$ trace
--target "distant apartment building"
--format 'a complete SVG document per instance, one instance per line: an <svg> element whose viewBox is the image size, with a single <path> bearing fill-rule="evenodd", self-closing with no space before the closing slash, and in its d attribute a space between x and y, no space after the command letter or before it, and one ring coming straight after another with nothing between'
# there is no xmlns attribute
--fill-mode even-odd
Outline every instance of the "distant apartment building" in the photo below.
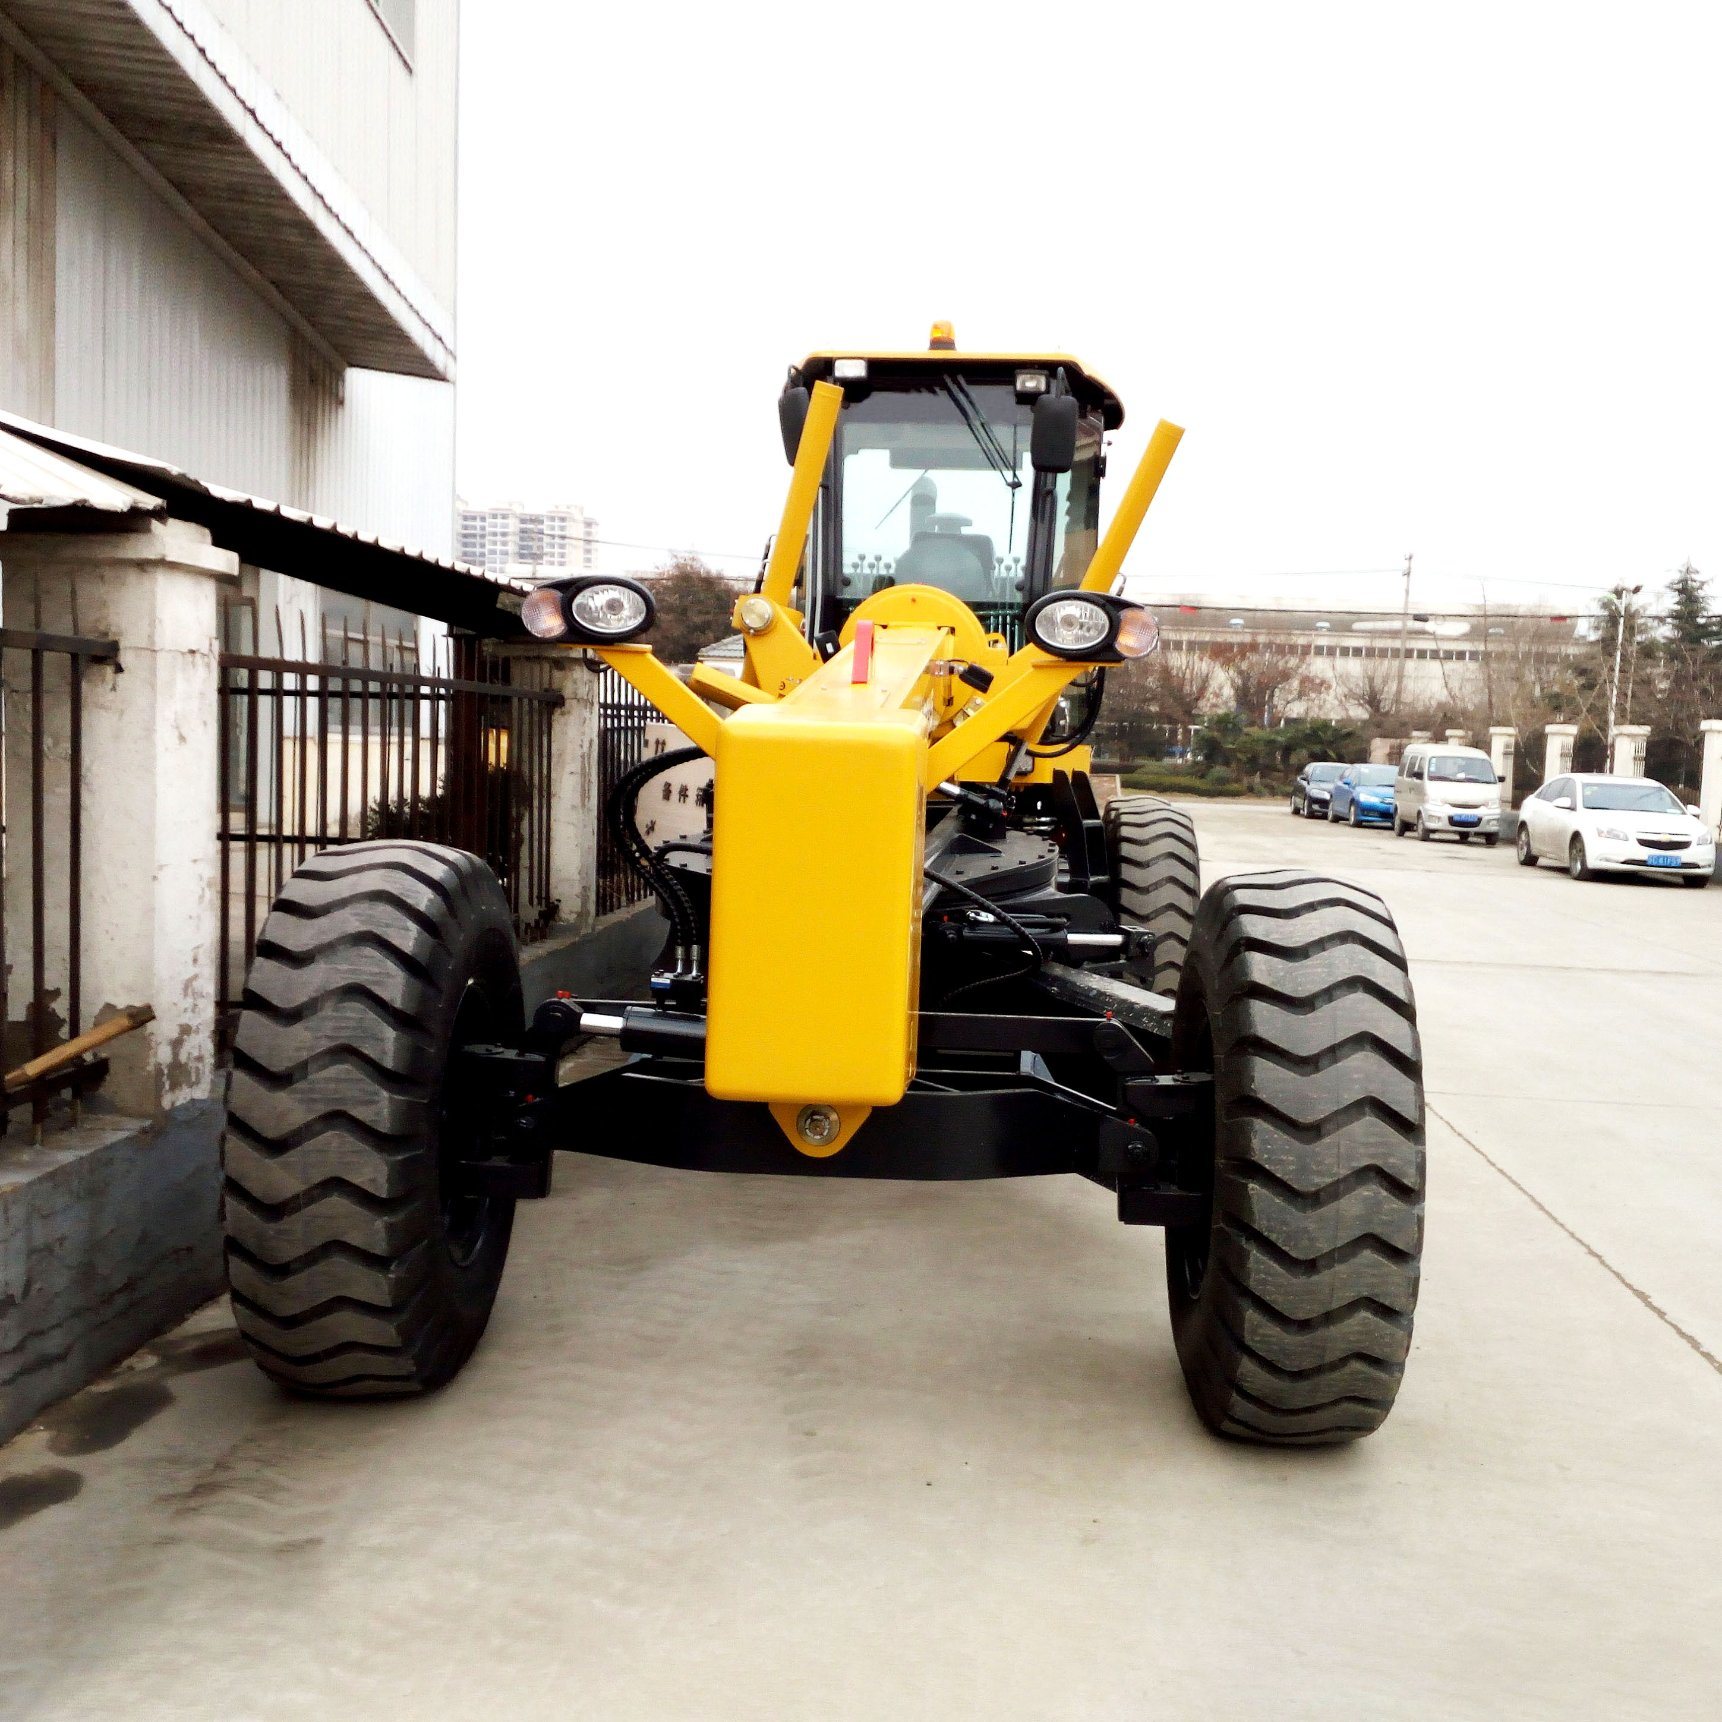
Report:
<svg viewBox="0 0 1722 1722"><path fill-rule="evenodd" d="M0 408L70 433L146 454L214 483L323 515L371 535L448 558L453 547L457 0L0 0ZM284 601L313 623L352 602L252 570L245 577L265 615Z"/></svg>
<svg viewBox="0 0 1722 1722"><path fill-rule="evenodd" d="M462 501L457 504L457 555L463 561L497 575L508 573L528 575L553 571L590 572L596 565L596 522L577 504L557 504L533 509L516 502L478 507Z"/></svg>

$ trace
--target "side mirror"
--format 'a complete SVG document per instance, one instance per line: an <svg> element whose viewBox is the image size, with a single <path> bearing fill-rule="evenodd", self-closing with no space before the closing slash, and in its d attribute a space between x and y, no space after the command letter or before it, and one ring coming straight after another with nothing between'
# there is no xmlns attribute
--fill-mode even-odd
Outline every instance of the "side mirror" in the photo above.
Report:
<svg viewBox="0 0 1722 1722"><path fill-rule="evenodd" d="M1685 804L1685 810L1691 817L1702 818L1702 810L1698 805L1692 804Z"/></svg>
<svg viewBox="0 0 1722 1722"><path fill-rule="evenodd" d="M1554 799L1553 804L1555 808L1567 811L1573 811L1575 804L1572 797L1563 795Z"/></svg>
<svg viewBox="0 0 1722 1722"><path fill-rule="evenodd" d="M1072 469L1075 460L1080 407L1075 395L1041 395L1034 403L1031 430L1031 458L1035 472L1066 473Z"/></svg>
<svg viewBox="0 0 1722 1722"><path fill-rule="evenodd" d="M786 387L779 397L778 410L782 439L787 461L793 466L810 406L810 390L805 386Z"/></svg>

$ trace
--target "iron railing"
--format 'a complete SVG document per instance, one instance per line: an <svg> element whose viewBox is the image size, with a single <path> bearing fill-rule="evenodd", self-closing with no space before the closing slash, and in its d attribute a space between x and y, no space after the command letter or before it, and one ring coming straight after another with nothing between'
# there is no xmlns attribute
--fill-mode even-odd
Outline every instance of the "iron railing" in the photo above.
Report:
<svg viewBox="0 0 1722 1722"><path fill-rule="evenodd" d="M543 666L509 656L471 638L440 639L426 664L414 639L324 628L313 655L301 621L297 655L289 656L279 615L274 620L276 655L258 654L255 606L241 600L229 608L220 667L220 969L224 1010L237 1004L264 914L294 868L320 850L367 839L397 837L451 845L483 857L501 882L522 942L540 939L555 920L559 904L550 897L551 715L563 697L547 685Z"/></svg>
<svg viewBox="0 0 1722 1722"><path fill-rule="evenodd" d="M0 807L0 873L0 1023L4 1023L3 1068L9 1073L78 1037L84 1028L82 987L84 763L84 682L91 664L119 665L119 647L114 640L0 627L0 756L4 761ZM14 1108L31 1107L33 1126L39 1133L54 1093L69 1086L75 1098L107 1069L104 1060L86 1058L45 1077L9 1080L0 1094L0 1131ZM12 976L27 972L30 984L17 1019Z"/></svg>
<svg viewBox="0 0 1722 1722"><path fill-rule="evenodd" d="M607 668L600 673L598 751L599 796L595 911L601 916L647 899L652 891L626 863L610 829L606 811L611 791L620 777L644 758L645 726L657 716L654 707L615 671Z"/></svg>

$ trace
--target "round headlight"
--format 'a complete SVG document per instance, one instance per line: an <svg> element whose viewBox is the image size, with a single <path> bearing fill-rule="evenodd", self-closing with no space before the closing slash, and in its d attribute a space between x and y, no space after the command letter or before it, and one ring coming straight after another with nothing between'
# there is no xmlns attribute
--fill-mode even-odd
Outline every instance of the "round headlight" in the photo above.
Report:
<svg viewBox="0 0 1722 1722"><path fill-rule="evenodd" d="M1059 598L1039 608L1032 617L1032 630L1037 643L1049 651L1065 656L1078 656L1103 646L1112 632L1114 619L1108 608L1086 597Z"/></svg>
<svg viewBox="0 0 1722 1722"><path fill-rule="evenodd" d="M594 582L574 592L568 602L574 626L583 633L610 639L622 639L642 629L651 617L646 595L634 586L617 582Z"/></svg>
<svg viewBox="0 0 1722 1722"><path fill-rule="evenodd" d="M559 589L546 587L531 591L522 602L520 612L521 621L528 631L538 638L552 640L565 637L570 629L563 605L563 594Z"/></svg>

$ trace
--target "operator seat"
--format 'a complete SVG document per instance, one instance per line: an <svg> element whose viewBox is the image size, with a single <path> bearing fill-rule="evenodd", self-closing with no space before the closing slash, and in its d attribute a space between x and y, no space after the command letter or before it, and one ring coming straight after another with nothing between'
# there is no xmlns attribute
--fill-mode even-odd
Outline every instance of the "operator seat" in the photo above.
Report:
<svg viewBox="0 0 1722 1722"><path fill-rule="evenodd" d="M992 601L996 554L991 536L963 532L972 522L965 516L934 514L925 518L925 529L916 531L908 548L898 557L894 573L897 582L933 585L969 603Z"/></svg>

